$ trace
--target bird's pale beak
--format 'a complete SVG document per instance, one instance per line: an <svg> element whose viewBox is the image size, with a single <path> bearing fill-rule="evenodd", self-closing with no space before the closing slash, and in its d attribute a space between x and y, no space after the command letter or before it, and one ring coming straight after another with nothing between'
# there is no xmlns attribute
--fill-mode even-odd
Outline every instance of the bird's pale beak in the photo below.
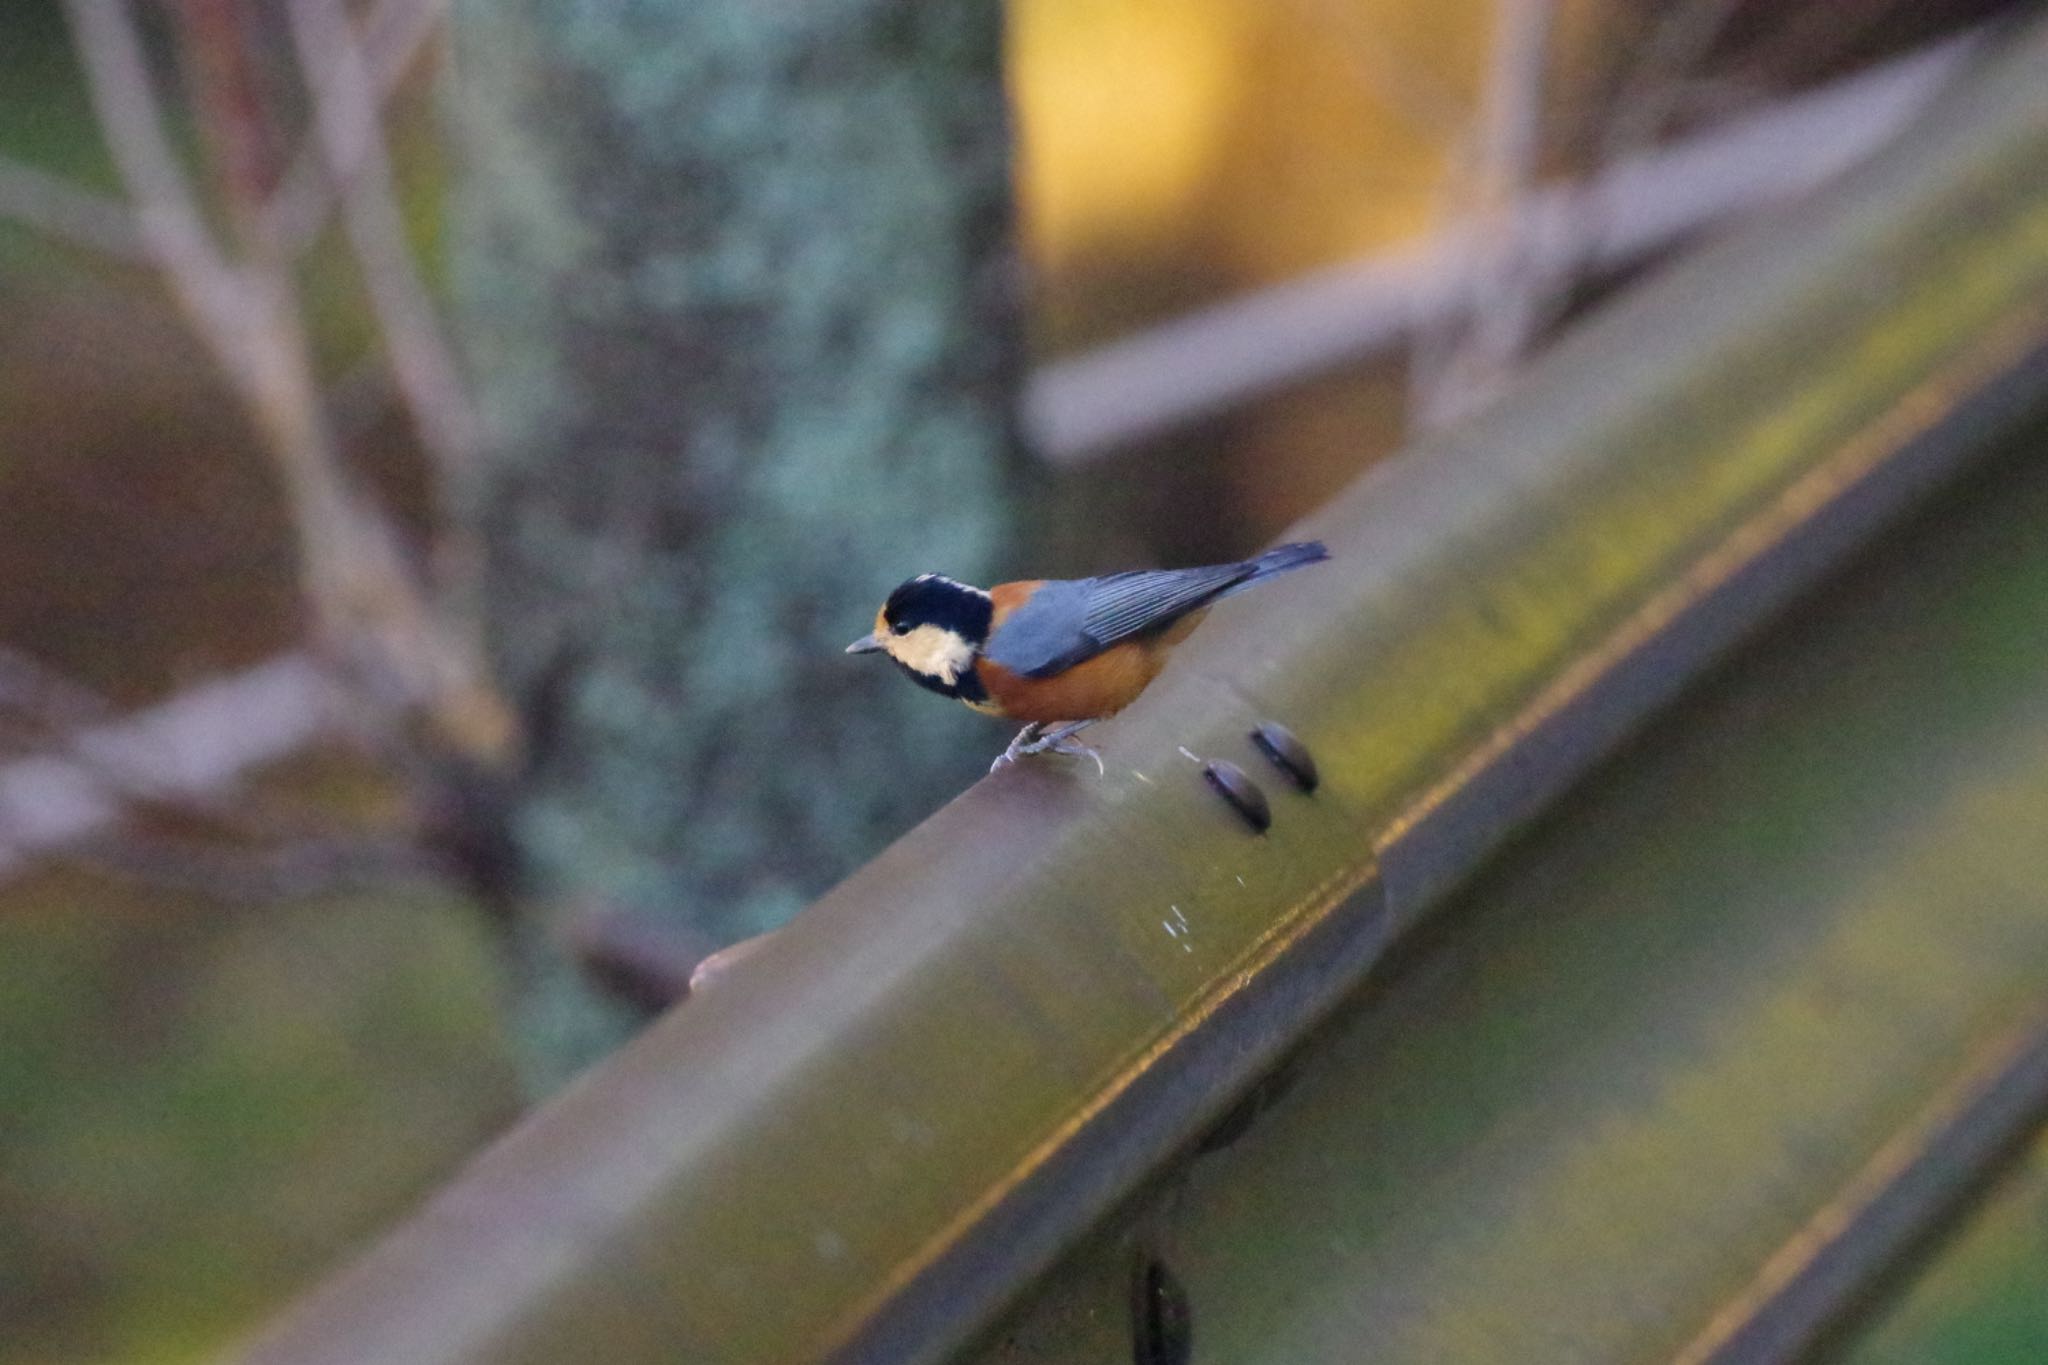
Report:
<svg viewBox="0 0 2048 1365"><path fill-rule="evenodd" d="M849 654L860 654L879 651L884 647L871 632L847 646L845 652Z"/></svg>

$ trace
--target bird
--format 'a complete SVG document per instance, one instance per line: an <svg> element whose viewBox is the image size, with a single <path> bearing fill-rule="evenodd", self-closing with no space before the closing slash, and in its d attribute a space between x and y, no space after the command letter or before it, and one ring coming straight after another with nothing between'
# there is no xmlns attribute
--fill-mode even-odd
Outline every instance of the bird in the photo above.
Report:
<svg viewBox="0 0 2048 1365"><path fill-rule="evenodd" d="M847 654L882 653L917 685L983 713L1026 723L991 767L992 772L1024 755L1048 752L1091 757L1102 772L1101 753L1075 738L1080 731L1128 706L1159 675L1173 647L1186 638L1214 602L1286 572L1328 559L1321 541L1281 545L1249 560L1191 568L1134 570L1086 579L1008 581L985 590L937 573L922 573L901 583L878 610L872 631L846 647Z"/></svg>

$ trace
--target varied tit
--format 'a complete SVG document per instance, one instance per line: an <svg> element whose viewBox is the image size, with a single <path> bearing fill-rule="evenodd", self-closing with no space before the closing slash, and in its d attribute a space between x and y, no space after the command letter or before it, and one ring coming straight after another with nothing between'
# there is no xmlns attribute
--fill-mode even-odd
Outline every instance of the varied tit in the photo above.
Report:
<svg viewBox="0 0 2048 1365"><path fill-rule="evenodd" d="M1084 727L1123 709L1159 674L1171 649L1189 634L1212 603L1269 578L1328 558L1321 542L1286 544L1248 561L1178 570L1140 570L1078 580L1037 580L1003 583L985 591L936 574L922 574L898 586L879 611L872 632L847 647L847 653L883 652L917 684L987 714L1028 722L990 770L1023 755L1047 751L1092 756L1100 769L1100 754L1072 737Z"/></svg>

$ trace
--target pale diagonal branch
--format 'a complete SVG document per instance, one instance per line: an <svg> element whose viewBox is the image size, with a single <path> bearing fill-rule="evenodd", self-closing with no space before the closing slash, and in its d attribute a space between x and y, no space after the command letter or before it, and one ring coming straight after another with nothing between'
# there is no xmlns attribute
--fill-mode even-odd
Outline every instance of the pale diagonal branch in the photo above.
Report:
<svg viewBox="0 0 2048 1365"><path fill-rule="evenodd" d="M121 0L63 0L87 78L89 94L112 157L128 193L143 248L230 371L246 360L249 341L243 283L207 230L191 187L165 134L165 124L136 29Z"/></svg>
<svg viewBox="0 0 2048 1365"><path fill-rule="evenodd" d="M473 479L480 430L470 397L434 311L408 242L381 127L373 71L339 0L291 0L289 18L299 61L315 94L314 117L317 140L340 193L344 225L374 311L397 385L416 429L437 466L447 495L458 496Z"/></svg>
<svg viewBox="0 0 2048 1365"><path fill-rule="evenodd" d="M362 47L362 64L366 69L371 102L380 109L440 30L450 0L381 0L367 21ZM268 209L274 231L292 252L305 249L327 223L339 192L344 194L360 169L354 160L333 163L329 151L317 145L306 148L289 166ZM316 105L327 98L326 85L334 76L317 66L306 73Z"/></svg>
<svg viewBox="0 0 2048 1365"><path fill-rule="evenodd" d="M1551 288L1550 277L1539 277L1513 226L1536 185L1540 169L1544 79L1555 15L1555 0L1496 0L1496 28L1469 173L1453 179L1449 219L1471 224L1477 253L1465 283L1465 303L1433 345L1417 346L1411 407L1418 426L1440 425L1490 396L1524 351L1537 323L1539 298Z"/></svg>
<svg viewBox="0 0 2048 1365"><path fill-rule="evenodd" d="M1741 0L1687 0L1668 9L1657 18L1640 57L1630 65L1600 132L1598 160L1609 163L1654 141L1688 90L1687 73L1697 64L1732 17Z"/></svg>
<svg viewBox="0 0 2048 1365"><path fill-rule="evenodd" d="M140 260L148 258L148 249L133 217L122 202L81 188L66 179L17 160L0 156L0 218L11 220L45 235L113 257Z"/></svg>
<svg viewBox="0 0 2048 1365"><path fill-rule="evenodd" d="M338 701L330 678L308 655L295 653L280 656L233 676L188 689L169 700L127 717L89 723L69 732L66 752L19 759L0 768L0 877L19 869L26 861L113 828L133 801L213 801L247 769L284 757L324 734L338 733Z"/></svg>
<svg viewBox="0 0 2048 1365"><path fill-rule="evenodd" d="M501 757L513 742L510 712L491 689L475 650L444 618L401 553L399 538L378 507L350 485L322 405L289 254L269 218L249 198L261 188L238 178L227 184L248 260L231 266L205 228L194 191L169 142L132 15L121 0L65 0L92 98L153 259L247 408L277 471L297 534L301 587L311 605L322 643L354 684L376 729L390 729L411 708L421 705L436 722L440 740L473 757ZM197 66L202 80L234 79L246 54L239 49ZM200 114L219 121L239 106L201 91ZM224 142L245 130L208 128Z"/></svg>

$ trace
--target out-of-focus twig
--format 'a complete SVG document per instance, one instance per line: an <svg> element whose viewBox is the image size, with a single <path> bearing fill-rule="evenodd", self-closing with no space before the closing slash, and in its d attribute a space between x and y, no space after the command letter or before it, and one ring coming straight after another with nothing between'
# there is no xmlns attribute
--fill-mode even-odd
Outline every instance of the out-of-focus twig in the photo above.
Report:
<svg viewBox="0 0 2048 1365"><path fill-rule="evenodd" d="M242 281L210 238L188 182L169 143L139 37L121 0L64 0L87 77L88 90L111 155L127 191L144 251L230 370L240 366L250 345Z"/></svg>
<svg viewBox="0 0 2048 1365"><path fill-rule="evenodd" d="M267 85L259 73L254 35L244 0L173 0L185 77L182 85L208 152L213 182L223 192L218 196L232 217L230 225L243 255L257 268L271 270L274 245L261 214L275 188L280 165L282 134L276 124Z"/></svg>
<svg viewBox="0 0 2048 1365"><path fill-rule="evenodd" d="M1742 0L1684 0L1652 14L1652 27L1641 51L1629 67L1604 116L1597 135L1596 162L1603 165L1642 148L1662 133L1666 123L1684 102L1691 87L1690 74L1725 27Z"/></svg>
<svg viewBox="0 0 2048 1365"><path fill-rule="evenodd" d="M346 232L366 287L398 388L424 446L434 459L445 497L458 502L474 476L478 439L478 421L407 241L382 132L372 71L340 0L291 0L288 11L295 47L316 99L313 112L317 138L339 190Z"/></svg>
<svg viewBox="0 0 2048 1365"><path fill-rule="evenodd" d="M349 483L323 407L287 245L263 207L269 176L247 173L247 152L264 130L237 126L260 116L245 34L218 22L217 0L185 0L186 41L204 47L189 64L197 80L222 86L196 91L194 102L211 143L227 149L233 169L223 179L243 258L231 265L204 225L190 183L170 144L134 20L122 0L65 0L93 101L153 259L247 408L280 477L298 540L301 586L314 614L323 647L387 730L414 706L426 710L438 740L473 758L503 755L512 743L510 712L489 686L472 643L443 617L401 552L398 536L379 508Z"/></svg>
<svg viewBox="0 0 2048 1365"><path fill-rule="evenodd" d="M305 655L289 654L124 717L100 694L17 650L0 646L0 732L30 755L0 762L0 882L36 863L55 861L112 876L237 900L265 900L429 876L453 882L461 870L428 830L357 827L331 809L280 790L256 797L239 779L325 739L346 738L343 702L320 667ZM193 834L163 830L159 816L174 817L174 830L198 822Z"/></svg>
<svg viewBox="0 0 2048 1365"><path fill-rule="evenodd" d="M111 704L97 692L15 648L0 645L0 719L22 722L40 743L66 736L82 728L111 719L114 713Z"/></svg>
<svg viewBox="0 0 2048 1365"><path fill-rule="evenodd" d="M80 188L64 178L11 158L0 157L0 219L8 219L56 239L118 258L143 260L147 250L138 226L122 202Z"/></svg>
<svg viewBox="0 0 2048 1365"><path fill-rule="evenodd" d="M689 976L687 994L695 994L709 989L728 974L734 966L767 945L776 931L771 931L740 940L707 956L697 964Z"/></svg>
<svg viewBox="0 0 2048 1365"><path fill-rule="evenodd" d="M193 801L214 802L243 772L286 756L339 729L336 691L327 672L307 654L294 653L276 657L245 672L185 690L171 699L130 716L74 726L65 737L64 752L19 759L0 767L0 877L17 870L25 861L112 830L137 800L176 805ZM66 724L79 720L95 703L79 704L75 695L64 701Z"/></svg>
<svg viewBox="0 0 2048 1365"><path fill-rule="evenodd" d="M378 110L424 53L444 21L450 0L379 0L364 27L362 60L372 101ZM277 236L294 253L309 245L330 218L339 191L344 193L360 169L354 160L333 164L326 149L313 145L293 159L267 209ZM326 97L325 83L333 77L324 63L308 70L315 105Z"/></svg>
<svg viewBox="0 0 2048 1365"><path fill-rule="evenodd" d="M1540 167L1544 82L1555 15L1555 0L1496 0L1496 27L1469 174L1454 177L1450 219L1469 224L1477 248L1465 283L1465 306L1451 314L1441 336L1419 333L1411 370L1411 420L1420 426L1436 425L1467 410L1493 393L1524 352L1535 326L1539 297L1550 289L1514 228L1524 203L1536 187Z"/></svg>
<svg viewBox="0 0 2048 1365"><path fill-rule="evenodd" d="M55 237L119 257L142 257L148 252L125 205L73 185L68 180L14 160L0 157L0 215ZM380 0L364 25L363 58L375 102L381 107L419 61L441 28L450 0ZM309 146L290 162L264 208L273 233L292 255L304 250L327 223L335 206L338 187L347 187L358 171L353 161L331 169L320 148ZM315 99L326 76L323 70L314 74Z"/></svg>
<svg viewBox="0 0 2048 1365"><path fill-rule="evenodd" d="M333 818L309 804L279 794L259 802L249 801L234 772L220 772L220 781L208 787L167 783L162 755L133 745L115 745L111 753L94 737L121 719L112 702L91 688L19 650L0 645L0 730L5 730L7 748L21 753L69 760L88 772L106 792L137 808L159 807L183 817L194 818L244 842L283 845L331 835Z"/></svg>

